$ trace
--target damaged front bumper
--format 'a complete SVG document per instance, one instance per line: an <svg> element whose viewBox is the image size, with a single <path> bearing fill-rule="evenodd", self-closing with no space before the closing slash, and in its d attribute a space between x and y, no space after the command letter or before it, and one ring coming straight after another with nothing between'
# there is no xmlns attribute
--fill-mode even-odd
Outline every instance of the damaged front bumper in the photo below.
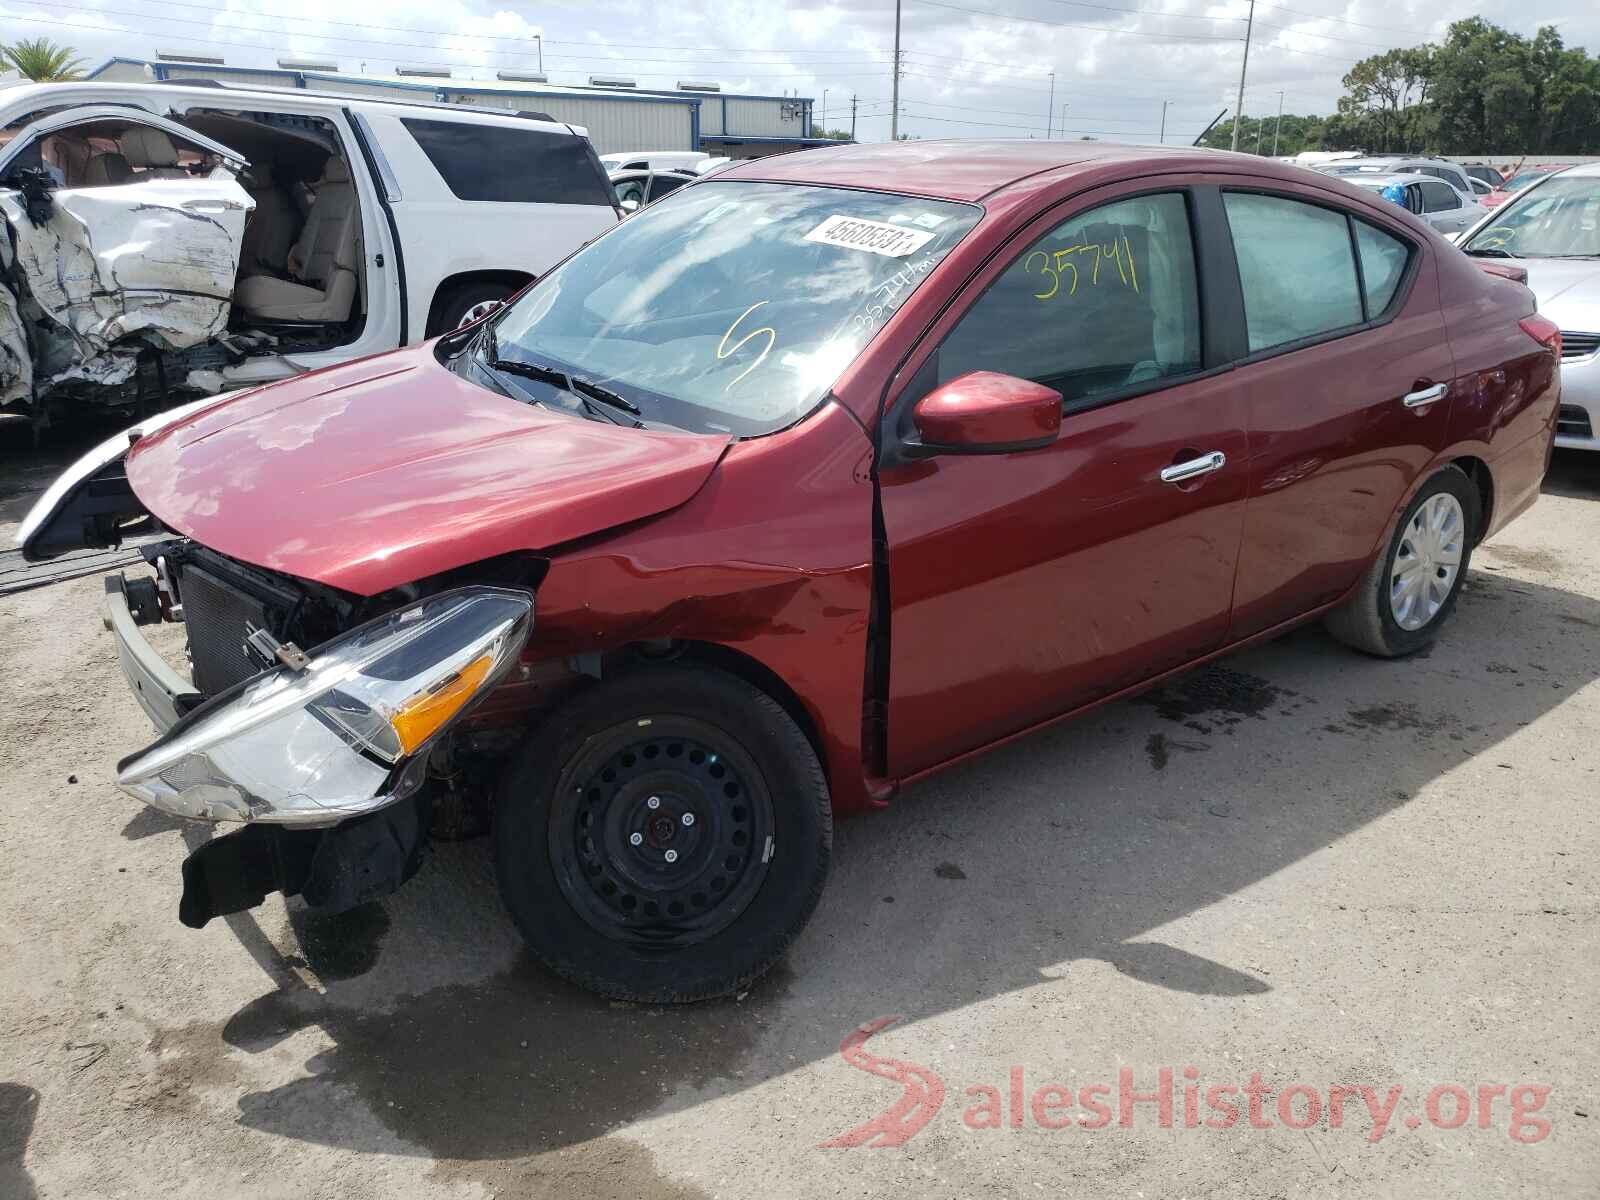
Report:
<svg viewBox="0 0 1600 1200"><path fill-rule="evenodd" d="M353 629L306 654L255 630L246 639L281 661L212 698L201 698L152 648L136 626L154 619L155 597L130 596L127 582L117 575L107 580L106 617L128 685L163 737L117 765L121 788L160 811L189 820L244 823L247 828L201 846L185 864L181 920L197 927L213 916L257 905L272 890L304 895L310 903L342 907L392 891L415 869L425 826L420 795L436 739L515 664L532 626L532 597L528 592L486 587L465 588L432 596Z"/></svg>

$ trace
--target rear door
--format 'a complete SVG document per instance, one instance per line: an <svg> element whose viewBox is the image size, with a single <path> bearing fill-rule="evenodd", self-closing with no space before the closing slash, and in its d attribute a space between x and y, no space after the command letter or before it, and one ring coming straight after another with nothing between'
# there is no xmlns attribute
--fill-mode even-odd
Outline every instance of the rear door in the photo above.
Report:
<svg viewBox="0 0 1600 1200"><path fill-rule="evenodd" d="M1034 220L965 288L914 354L884 419L885 456L879 474L892 610L888 638L888 774L904 776L1118 690L1215 649L1225 637L1246 490L1244 404L1225 372L1230 351L1201 313L1222 270L1192 233L1198 198L1183 186L1144 183L1101 189ZM911 406L932 388L974 369L1030 378L1064 393L1061 437L1045 450L895 463L891 443L904 434Z"/></svg>
<svg viewBox="0 0 1600 1200"><path fill-rule="evenodd" d="M1430 179L1416 184L1422 196L1424 217L1433 227L1445 233L1460 232L1475 219L1476 206L1465 200L1455 188L1442 180Z"/></svg>
<svg viewBox="0 0 1600 1200"><path fill-rule="evenodd" d="M1222 199L1236 256L1247 355L1232 376L1249 412L1249 493L1229 640L1252 635L1337 598L1360 577L1406 488L1448 439L1453 362L1441 315L1435 266L1425 240L1371 212L1354 216L1317 191L1264 180L1258 189L1243 183L1224 190Z"/></svg>

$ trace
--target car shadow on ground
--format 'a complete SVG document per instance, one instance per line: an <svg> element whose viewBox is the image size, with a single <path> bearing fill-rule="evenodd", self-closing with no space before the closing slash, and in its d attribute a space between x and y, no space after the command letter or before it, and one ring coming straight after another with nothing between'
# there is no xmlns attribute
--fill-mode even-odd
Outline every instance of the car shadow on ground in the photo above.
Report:
<svg viewBox="0 0 1600 1200"><path fill-rule="evenodd" d="M1567 449L1558 449L1554 452L1550 468L1540 489L1546 493L1576 499L1600 500L1600 453Z"/></svg>
<svg viewBox="0 0 1600 1200"><path fill-rule="evenodd" d="M1247 962L1217 963L1152 937L1152 932L1253 885L1407 803L1418 791L1552 710L1600 674L1600 602L1484 569L1472 572L1453 620L1435 647L1407 661L1379 661L1346 651L1313 627L1182 676L1159 689L1016 743L906 791L890 810L839 825L833 877L818 914L785 963L742 998L673 1009L598 1000L547 975L522 952L495 894L486 840L440 846L418 878L384 904L333 917L293 908L290 927L271 936L247 913L230 919L273 985L214 1032L235 1052L261 1053L314 1026L329 1044L306 1061L304 1077L239 1097L240 1123L290 1139L381 1153L425 1153L442 1163L521 1159L588 1141L656 1109L690 1106L836 1054L841 1036L859 1022L890 1013L915 1021L1070 976L1076 963L1094 959L1150 986L1240 1003L1274 986ZM1513 624L1520 632L1514 650L1501 635ZM352 1118L351 1095L371 1117Z"/></svg>

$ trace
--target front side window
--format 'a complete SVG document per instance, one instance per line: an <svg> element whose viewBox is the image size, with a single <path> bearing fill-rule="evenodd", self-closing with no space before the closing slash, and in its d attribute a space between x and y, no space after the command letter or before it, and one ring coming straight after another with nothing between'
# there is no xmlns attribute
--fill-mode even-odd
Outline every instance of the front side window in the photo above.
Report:
<svg viewBox="0 0 1600 1200"><path fill-rule="evenodd" d="M1138 385L1201 370L1200 319L1194 257L1185 196L1171 193L1125 199L1068 219L1028 247L983 293L938 349L937 379L940 384L973 370L987 370L1029 379L1061 392L1070 410Z"/></svg>
<svg viewBox="0 0 1600 1200"><path fill-rule="evenodd" d="M748 182L702 182L641 210L547 275L491 325L499 358L546 365L613 390L639 409L641 418L690 429L753 436L787 427L815 407L847 365L982 216L977 206L867 191ZM540 402L566 403L548 389L532 397Z"/></svg>
<svg viewBox="0 0 1600 1200"><path fill-rule="evenodd" d="M683 177L664 175L657 175L652 178L649 191L649 199L653 201L675 190L691 180Z"/></svg>
<svg viewBox="0 0 1600 1200"><path fill-rule="evenodd" d="M1342 212L1290 199L1268 195L1228 192L1223 195L1244 298L1249 351L1253 353L1363 323L1364 314L1347 219Z"/></svg>
<svg viewBox="0 0 1600 1200"><path fill-rule="evenodd" d="M572 134L531 128L521 129L473 122L401 118L403 122L455 197L464 201L593 205L612 206L613 195L589 142Z"/></svg>

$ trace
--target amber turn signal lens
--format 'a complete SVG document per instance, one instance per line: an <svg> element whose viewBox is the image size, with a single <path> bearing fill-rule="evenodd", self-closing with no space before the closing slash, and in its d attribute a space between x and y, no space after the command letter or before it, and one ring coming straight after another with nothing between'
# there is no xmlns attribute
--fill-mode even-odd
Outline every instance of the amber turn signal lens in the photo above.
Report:
<svg viewBox="0 0 1600 1200"><path fill-rule="evenodd" d="M473 661L432 689L409 700L396 711L390 722L406 755L412 754L443 725L477 692L493 666L493 657L486 654Z"/></svg>

